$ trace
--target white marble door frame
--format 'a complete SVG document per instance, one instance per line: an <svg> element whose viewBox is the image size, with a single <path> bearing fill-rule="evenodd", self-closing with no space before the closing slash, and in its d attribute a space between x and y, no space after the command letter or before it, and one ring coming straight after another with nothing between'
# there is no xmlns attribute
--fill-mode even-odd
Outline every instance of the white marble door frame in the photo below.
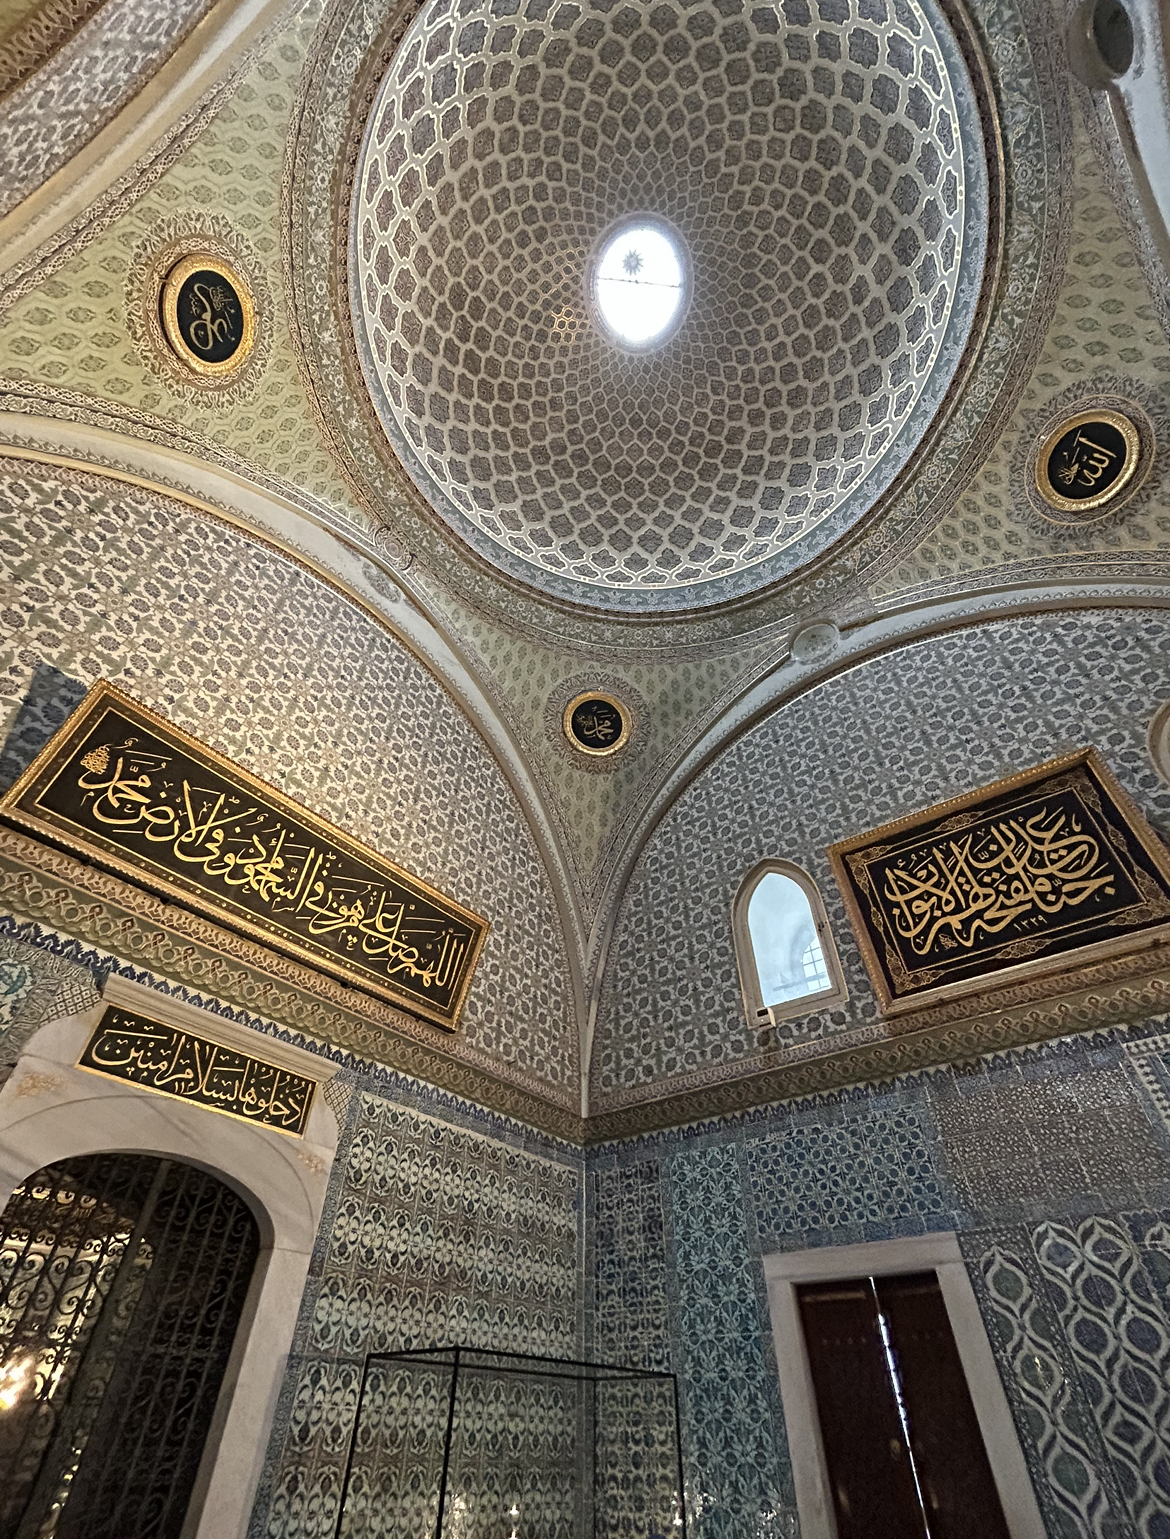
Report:
<svg viewBox="0 0 1170 1539"><path fill-rule="evenodd" d="M1012 1539L1045 1539L1046 1532L1000 1378L955 1233L946 1232L880 1242L819 1248L764 1256L764 1268L802 1539L839 1539L796 1289L799 1284L929 1271L936 1273L996 1485Z"/></svg>
<svg viewBox="0 0 1170 1539"><path fill-rule="evenodd" d="M244 1539L325 1198L338 1136L336 1119L318 1090L304 1137L296 1138L76 1068L78 1060L106 1005L115 1003L298 1072L323 1084L338 1071L333 1063L114 975L107 984L103 1001L81 1015L63 1017L43 1025L30 1040L0 1094L0 1209L23 1179L47 1165L76 1156L115 1150L173 1157L214 1173L247 1200L260 1228L260 1253L218 1401L182 1539Z"/></svg>

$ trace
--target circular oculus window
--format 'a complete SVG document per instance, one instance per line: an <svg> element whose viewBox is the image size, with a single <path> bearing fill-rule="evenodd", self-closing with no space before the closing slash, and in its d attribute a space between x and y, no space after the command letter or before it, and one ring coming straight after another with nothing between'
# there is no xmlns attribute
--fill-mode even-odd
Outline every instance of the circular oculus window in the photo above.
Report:
<svg viewBox="0 0 1170 1539"><path fill-rule="evenodd" d="M935 0L834 0L831 31L799 0L778 37L775 5L727 17L723 0L655 0L654 6L556 7L517 26L513 0L504 9L433 0L411 22L373 101L353 184L349 290L362 369L391 449L439 518L502 572L570 602L649 613L730 600L789 574L819 555L886 492L918 448L960 365L981 291L988 237L986 161L971 77Z"/></svg>
<svg viewBox="0 0 1170 1539"><path fill-rule="evenodd" d="M602 235L590 266L590 298L592 311L603 334L620 348L632 352L648 352L665 345L683 324L690 299L690 261L686 245L679 233L665 221L650 215L632 215L621 220Z"/></svg>

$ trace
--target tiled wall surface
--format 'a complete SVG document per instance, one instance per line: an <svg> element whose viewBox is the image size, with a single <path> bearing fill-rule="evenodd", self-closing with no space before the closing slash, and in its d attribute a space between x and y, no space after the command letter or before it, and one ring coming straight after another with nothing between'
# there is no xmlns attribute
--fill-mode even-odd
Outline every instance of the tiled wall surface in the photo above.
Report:
<svg viewBox="0 0 1170 1539"><path fill-rule="evenodd" d="M491 927L467 1000L459 1034L444 1043L446 1050L503 1065L516 1077L573 1106L579 1093L575 1026L565 949L551 885L521 806L475 729L430 672L384 629L289 560L164 498L99 479L10 463L0 470L0 552L11 572L10 599L0 615L0 736L6 739L0 767L10 779L95 680L105 677L316 812L489 918ZM54 719L25 709L30 692L51 671L73 693Z"/></svg>
<svg viewBox="0 0 1170 1539"><path fill-rule="evenodd" d="M1161 1539L1170 1532L1170 1129L1160 1075L1170 1074L1165 1022L1154 1022L1138 1036L1071 1040L882 1088L865 1088L594 1151L586 1179L593 1287L587 1323L588 1349L598 1357L668 1365L681 1377L690 1510L698 1539L770 1539L799 1533L760 1259L767 1253L958 1230L1052 1539Z"/></svg>
<svg viewBox="0 0 1170 1539"><path fill-rule="evenodd" d="M449 1100L427 1112L371 1088L358 1090L352 1100L273 1435L271 1454L252 1522L252 1539L326 1539L333 1531L365 1353L449 1343L573 1358L580 1355L583 1306L581 1160L574 1151L525 1142L522 1130L496 1119L463 1112ZM405 1407L404 1391L390 1393L388 1415ZM396 1470L388 1463L385 1478L393 1483Z"/></svg>
<svg viewBox="0 0 1170 1539"><path fill-rule="evenodd" d="M98 998L98 986L90 969L43 948L27 945L7 937L0 937L0 1085L7 1078L25 1045L39 1027L56 1016L88 1009Z"/></svg>
<svg viewBox="0 0 1170 1539"><path fill-rule="evenodd" d="M688 1507L695 1539L796 1539L799 1527L763 1283L764 1254L951 1230L958 1231L1051 1539L1168 1539L1170 1518L1170 1020L1160 1018L1135 1031L1079 1037L908 1080L770 1108L582 1153L396 1076L345 1070L334 1093L344 1130L252 1521L249 1539L322 1539L332 1534L365 1353L452 1342L566 1357L583 1356L672 1371L679 1376ZM574 1448L571 1399L554 1396L541 1416L493 1391L476 1411L477 1463L468 1489L498 1518L500 1449L518 1451L530 1475L529 1504L554 1519ZM0 1064L49 1016L93 1002L95 976L75 960L0 939ZM426 1394L387 1377L370 1413L387 1455L363 1491L367 1507L426 1518L413 1470L431 1458L425 1445L411 1466L397 1451ZM662 1416L606 1447L607 1502L616 1510L646 1510L633 1455L660 1453ZM628 1539L633 1530L608 1521L598 1531Z"/></svg>
<svg viewBox="0 0 1170 1539"><path fill-rule="evenodd" d="M719 755L675 801L650 838L627 887L610 951L593 1049L591 1104L594 1110L666 1093L685 1076L692 1086L776 1065L789 1045L829 1036L876 1021L876 1004L824 852L829 843L1093 743L1156 827L1170 830L1170 788L1156 773L1146 746L1146 731L1166 691L1166 619L1160 612L1118 609L1041 615L989 624L910 645L841 673L771 715ZM819 884L850 991L847 1005L781 1023L764 1046L744 1016L731 929L731 902L745 873L769 856L795 860Z"/></svg>

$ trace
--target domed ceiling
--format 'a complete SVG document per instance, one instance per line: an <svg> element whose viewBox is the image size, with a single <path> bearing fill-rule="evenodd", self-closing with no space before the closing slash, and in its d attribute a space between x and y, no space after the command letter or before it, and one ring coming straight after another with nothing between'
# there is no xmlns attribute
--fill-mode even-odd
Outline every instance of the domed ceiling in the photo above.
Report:
<svg viewBox="0 0 1170 1539"><path fill-rule="evenodd" d="M955 41L937 13L915 0L800 0L752 9L733 0L646 4L439 0L413 22L375 99L355 179L351 234L351 301L363 369L384 432L431 505L483 558L555 596L612 609L668 610L708 604L748 593L808 562L874 504L922 440L958 367L977 303L986 247L986 170L970 84ZM659 348L629 352L599 326L589 297L591 265L620 220L645 214L682 238L691 286L684 320Z"/></svg>

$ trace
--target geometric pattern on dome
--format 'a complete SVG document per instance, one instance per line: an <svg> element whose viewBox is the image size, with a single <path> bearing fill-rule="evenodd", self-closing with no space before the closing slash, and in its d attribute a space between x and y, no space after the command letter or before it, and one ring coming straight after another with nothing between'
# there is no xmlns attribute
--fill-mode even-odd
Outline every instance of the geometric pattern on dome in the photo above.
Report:
<svg viewBox="0 0 1170 1539"><path fill-rule="evenodd" d="M454 528L503 569L562 595L612 607L689 607L757 586L807 560L873 503L922 437L962 352L978 292L986 232L970 205L981 205L984 168L971 124L971 90L952 37L914 0L794 0L753 10L735 0L640 4L438 0L413 22L375 98L355 179L351 229L351 300L363 369L385 433L423 493ZM659 215L682 233L693 265L691 305L679 331L654 353L628 354L606 339L589 315L588 261L606 227L631 212Z"/></svg>

